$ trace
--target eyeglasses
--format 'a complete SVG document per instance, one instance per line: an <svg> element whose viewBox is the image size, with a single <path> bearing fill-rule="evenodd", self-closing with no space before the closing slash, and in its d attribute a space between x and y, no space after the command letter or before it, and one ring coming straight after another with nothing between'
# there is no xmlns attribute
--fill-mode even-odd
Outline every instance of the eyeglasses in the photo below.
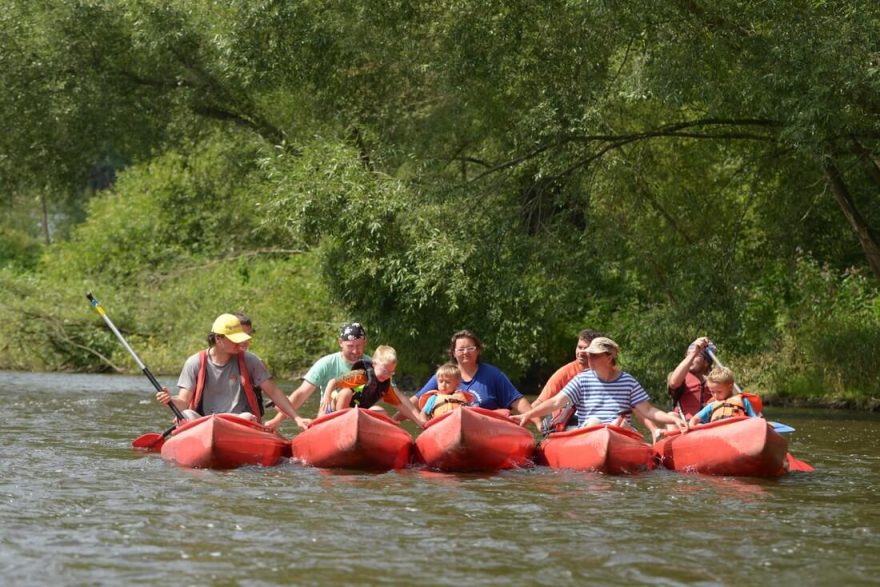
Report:
<svg viewBox="0 0 880 587"><path fill-rule="evenodd" d="M457 354L471 353L477 350L477 346L469 346L467 347L457 348L453 351Z"/></svg>

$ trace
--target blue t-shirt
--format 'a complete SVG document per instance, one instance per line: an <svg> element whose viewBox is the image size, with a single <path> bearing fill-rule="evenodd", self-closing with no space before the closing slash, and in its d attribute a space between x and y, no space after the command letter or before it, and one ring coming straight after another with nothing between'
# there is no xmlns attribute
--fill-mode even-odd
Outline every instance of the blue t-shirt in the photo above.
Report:
<svg viewBox="0 0 880 587"><path fill-rule="evenodd" d="M509 409L513 403L523 397L501 370L487 363L479 363L477 372L472 380L468 381L462 379L458 388L472 392L477 397L477 406L487 409ZM418 398L430 391L438 389L435 374L414 397Z"/></svg>
<svg viewBox="0 0 880 587"><path fill-rule="evenodd" d="M695 416L700 419L700 423L705 424L710 422L711 420L712 409L716 402L714 401L708 404L699 411ZM747 416L752 417L757 417L757 415L746 397L742 397L742 402Z"/></svg>
<svg viewBox="0 0 880 587"><path fill-rule="evenodd" d="M602 381L593 370L586 370L577 374L562 390L576 410L579 427L583 425L589 417L596 417L604 423L614 423L621 412L630 410L636 405L645 401L649 401L649 396L636 379L626 372L622 372L614 379L610 381ZM632 419L627 415L627 422Z"/></svg>

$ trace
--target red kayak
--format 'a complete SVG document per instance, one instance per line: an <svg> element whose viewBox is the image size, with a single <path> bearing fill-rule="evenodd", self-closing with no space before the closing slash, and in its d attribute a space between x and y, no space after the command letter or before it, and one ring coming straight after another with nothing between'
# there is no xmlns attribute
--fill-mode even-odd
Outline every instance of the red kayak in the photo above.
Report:
<svg viewBox="0 0 880 587"><path fill-rule="evenodd" d="M632 430L609 424L602 424L568 431L552 433L538 447L540 462L552 468L563 469L586 470L614 474L625 474L654 469L654 458L651 446L645 442L640 434Z"/></svg>
<svg viewBox="0 0 880 587"><path fill-rule="evenodd" d="M231 469L247 465L270 466L278 464L284 457L289 456L289 441L259 424L232 414L223 413L206 416L183 424L174 430L172 434L162 445L161 454L164 459L175 462L181 466L195 468Z"/></svg>
<svg viewBox="0 0 880 587"><path fill-rule="evenodd" d="M654 446L654 454L662 465L671 470L718 475L764 477L774 477L784 474L787 449L787 440L782 436L763 418L735 417L693 427L685 435L677 431L671 432Z"/></svg>
<svg viewBox="0 0 880 587"><path fill-rule="evenodd" d="M409 463L412 446L412 436L385 414L372 410L357 408L348 408L322 416L313 421L310 427L292 439L292 456L308 465L323 468L339 468L382 471L403 468Z"/></svg>
<svg viewBox="0 0 880 587"><path fill-rule="evenodd" d="M478 407L461 407L429 421L423 432L415 440L415 461L437 470L466 472L471 471L492 471L533 465L535 442L533 434L504 415Z"/></svg>

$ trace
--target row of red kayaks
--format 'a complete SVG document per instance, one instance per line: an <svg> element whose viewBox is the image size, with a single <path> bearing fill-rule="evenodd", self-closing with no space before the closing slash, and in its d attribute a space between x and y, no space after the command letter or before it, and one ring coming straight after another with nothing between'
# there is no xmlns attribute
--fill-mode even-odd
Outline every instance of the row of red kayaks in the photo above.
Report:
<svg viewBox="0 0 880 587"><path fill-rule="evenodd" d="M536 445L533 434L504 415L480 408L460 408L431 421L415 439L397 423L381 412L352 408L321 417L290 441L255 423L227 414L209 416L180 425L161 446L162 457L186 467L226 469L249 465L271 466L291 457L304 464L318 467L385 471L414 465L442 471L491 471L532 466L538 464L561 469L586 470L623 475L653 469L659 465L674 470L718 475L772 477L786 473L787 441L762 418L732 418L696 427L686 434L673 432L653 446L632 430L612 425L601 425L552 434Z"/></svg>

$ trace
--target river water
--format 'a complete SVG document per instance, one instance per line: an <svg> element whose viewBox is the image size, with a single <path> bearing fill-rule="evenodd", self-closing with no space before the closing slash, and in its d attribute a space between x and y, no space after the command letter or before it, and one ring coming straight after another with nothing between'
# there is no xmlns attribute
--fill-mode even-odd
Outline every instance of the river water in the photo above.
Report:
<svg viewBox="0 0 880 587"><path fill-rule="evenodd" d="M0 372L0 398L3 406L0 452L0 579L3 585L414 585L631 585L877 585L880 571L880 509L877 505L880 453L877 413L768 409L768 416L798 429L789 436L791 453L817 467L814 474L797 473L775 480L713 477L658 471L623 477L535 468L492 475L454 475L411 470L381 474L333 473L288 463L272 468L249 467L233 471L186 470L130 448L132 438L167 427L170 412L152 401L152 389L144 377Z"/></svg>

